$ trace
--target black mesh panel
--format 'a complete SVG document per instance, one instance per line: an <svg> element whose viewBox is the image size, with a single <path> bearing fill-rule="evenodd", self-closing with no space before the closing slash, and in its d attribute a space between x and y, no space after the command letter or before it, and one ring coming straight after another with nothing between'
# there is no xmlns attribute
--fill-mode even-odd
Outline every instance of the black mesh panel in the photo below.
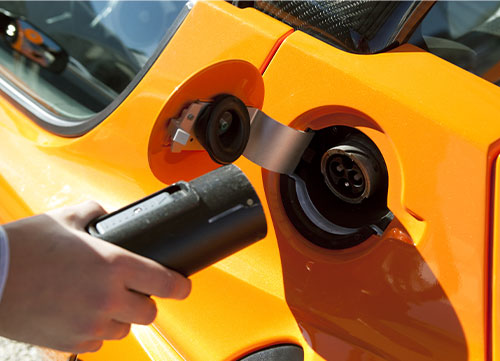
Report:
<svg viewBox="0 0 500 361"><path fill-rule="evenodd" d="M374 53L382 50L390 45L402 23L408 16L416 2L405 1L401 2L393 1L341 1L337 0L327 1L285 1L257 1L254 7L288 24L298 30L303 31L346 50L358 53Z"/></svg>

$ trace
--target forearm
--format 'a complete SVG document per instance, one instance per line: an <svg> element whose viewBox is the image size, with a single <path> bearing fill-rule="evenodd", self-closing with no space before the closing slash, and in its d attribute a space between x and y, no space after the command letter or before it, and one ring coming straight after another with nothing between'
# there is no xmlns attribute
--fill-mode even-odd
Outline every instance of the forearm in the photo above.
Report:
<svg viewBox="0 0 500 361"><path fill-rule="evenodd" d="M7 278L9 266L9 246L8 239L3 227L0 226L0 303L2 298L2 297Z"/></svg>

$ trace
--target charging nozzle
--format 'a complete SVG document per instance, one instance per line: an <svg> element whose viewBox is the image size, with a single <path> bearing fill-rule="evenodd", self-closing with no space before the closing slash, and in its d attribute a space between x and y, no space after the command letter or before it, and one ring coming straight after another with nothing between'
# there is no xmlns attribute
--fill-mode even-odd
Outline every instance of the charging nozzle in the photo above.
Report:
<svg viewBox="0 0 500 361"><path fill-rule="evenodd" d="M267 232L267 224L261 202L248 179L240 169L232 164L219 168L189 182L180 181L164 189L119 210L94 220L87 228L92 236L108 241L138 254L154 260L165 266L188 276L265 237Z"/></svg>

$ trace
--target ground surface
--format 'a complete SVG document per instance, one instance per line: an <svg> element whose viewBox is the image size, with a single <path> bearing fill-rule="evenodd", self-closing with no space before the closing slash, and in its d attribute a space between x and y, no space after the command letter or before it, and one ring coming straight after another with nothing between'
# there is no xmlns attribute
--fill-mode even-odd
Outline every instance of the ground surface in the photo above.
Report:
<svg viewBox="0 0 500 361"><path fill-rule="evenodd" d="M0 361L49 361L40 351L40 350L32 346L8 340L4 338L0 338Z"/></svg>
<svg viewBox="0 0 500 361"><path fill-rule="evenodd" d="M12 341L5 338L0 337L0 361L58 361L67 360L67 357L62 358L60 354L56 354L48 352L43 352L39 349L33 346L22 343Z"/></svg>

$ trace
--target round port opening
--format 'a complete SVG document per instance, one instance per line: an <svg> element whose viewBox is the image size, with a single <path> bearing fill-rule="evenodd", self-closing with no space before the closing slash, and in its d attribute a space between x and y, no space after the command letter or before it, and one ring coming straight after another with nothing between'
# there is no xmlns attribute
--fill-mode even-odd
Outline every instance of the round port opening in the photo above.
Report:
<svg viewBox="0 0 500 361"><path fill-rule="evenodd" d="M310 241L323 247L334 249L348 248L358 244L374 234L381 234L393 217L386 204L388 183L387 170L382 155L375 144L365 135L357 129L343 126L336 126L317 131L309 146L304 153L294 173L290 176L282 175L280 187L283 203L288 216L301 234Z"/></svg>

